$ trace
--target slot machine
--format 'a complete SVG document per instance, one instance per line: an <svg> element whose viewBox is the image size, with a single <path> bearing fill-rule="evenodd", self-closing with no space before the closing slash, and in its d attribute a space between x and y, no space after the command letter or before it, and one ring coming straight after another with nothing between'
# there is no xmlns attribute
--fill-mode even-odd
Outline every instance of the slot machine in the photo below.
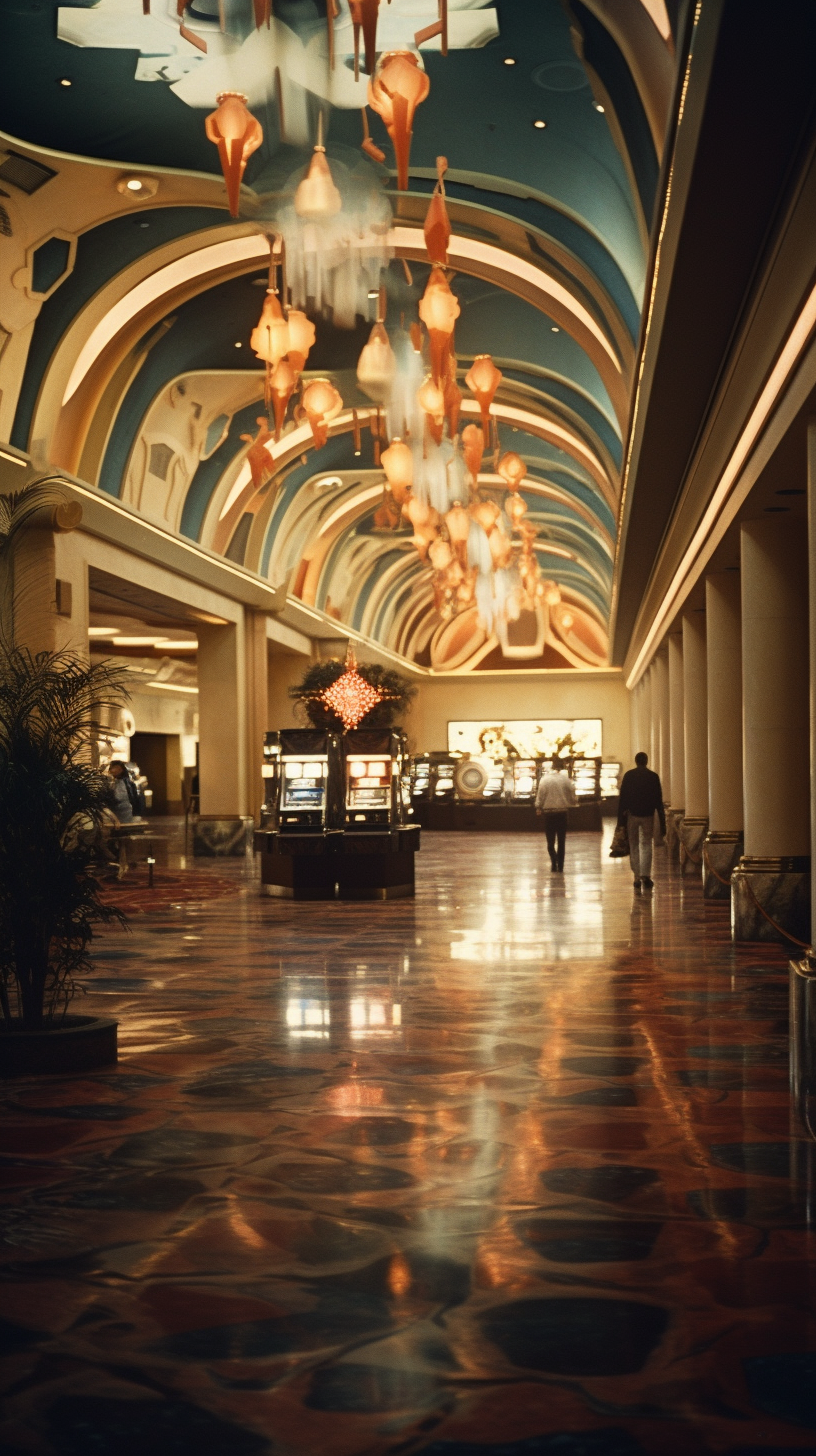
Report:
<svg viewBox="0 0 816 1456"><path fill-rule="evenodd" d="M328 828L341 827L337 822L337 769L338 751L336 735L313 729L291 729L272 732L265 735L263 772L265 781L264 822L267 827L276 827L281 833L322 831Z"/></svg>
<svg viewBox="0 0 816 1456"><path fill-rule="evenodd" d="M406 756L404 734L388 729L358 729L347 732L342 741L345 764L345 826L347 830L400 825L405 822L405 807L402 781Z"/></svg>
<svg viewBox="0 0 816 1456"><path fill-rule="evenodd" d="M517 759L512 761L512 782L511 795L514 802L534 802L538 781L538 765L535 759Z"/></svg>

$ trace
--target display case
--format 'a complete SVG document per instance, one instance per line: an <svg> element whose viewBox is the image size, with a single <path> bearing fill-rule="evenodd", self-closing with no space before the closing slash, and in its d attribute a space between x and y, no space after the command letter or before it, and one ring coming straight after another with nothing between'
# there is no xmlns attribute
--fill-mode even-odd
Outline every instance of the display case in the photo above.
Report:
<svg viewBox="0 0 816 1456"><path fill-rule="evenodd" d="M603 799L617 797L619 790L621 763L614 761L603 761L600 768L600 794Z"/></svg>
<svg viewBox="0 0 816 1456"><path fill-rule="evenodd" d="M570 772L579 801L596 801L600 799L600 773L601 759L592 757L577 757L572 760Z"/></svg>
<svg viewBox="0 0 816 1456"><path fill-rule="evenodd" d="M347 829L381 826L395 826L405 822L402 788L403 764L405 757L404 735L390 730L362 729L348 732L343 739L345 770L345 825Z"/></svg>

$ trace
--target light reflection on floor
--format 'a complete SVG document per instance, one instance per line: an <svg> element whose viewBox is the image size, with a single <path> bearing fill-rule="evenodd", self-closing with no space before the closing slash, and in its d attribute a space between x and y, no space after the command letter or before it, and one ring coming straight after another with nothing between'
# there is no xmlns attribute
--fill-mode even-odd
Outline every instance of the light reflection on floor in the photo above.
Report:
<svg viewBox="0 0 816 1456"><path fill-rule="evenodd" d="M242 885L238 894L135 920L132 936L106 936L88 1006L120 1017L122 1061L107 1073L6 1087L0 1137L4 1233L2 1312L6 1406L0 1450L44 1456L212 1454L256 1456L743 1456L814 1451L816 1368L812 1257L813 1149L791 1125L786 1082L786 958L776 947L731 949L726 907L704 907L699 888L658 864L654 896L633 895L628 865L606 859L607 836L570 835L564 876L551 875L541 835L425 835L415 903L298 905L265 900L239 865L213 867Z"/></svg>

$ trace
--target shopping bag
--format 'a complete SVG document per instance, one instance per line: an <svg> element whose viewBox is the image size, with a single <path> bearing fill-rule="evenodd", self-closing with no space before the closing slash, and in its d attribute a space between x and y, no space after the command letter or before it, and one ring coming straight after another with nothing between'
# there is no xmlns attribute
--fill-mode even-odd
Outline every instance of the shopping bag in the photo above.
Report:
<svg viewBox="0 0 816 1456"><path fill-rule="evenodd" d="M627 824L623 823L616 826L611 844L609 853L610 857L624 857L629 855L630 851L628 832Z"/></svg>

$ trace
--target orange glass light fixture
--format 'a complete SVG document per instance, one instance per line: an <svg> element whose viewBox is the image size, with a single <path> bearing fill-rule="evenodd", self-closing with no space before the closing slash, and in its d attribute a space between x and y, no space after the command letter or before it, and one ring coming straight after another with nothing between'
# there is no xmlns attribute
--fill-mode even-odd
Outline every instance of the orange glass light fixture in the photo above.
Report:
<svg viewBox="0 0 816 1456"><path fill-rule="evenodd" d="M517 453L511 451L504 454L499 461L497 468L498 472L506 482L510 490L514 492L518 490L520 484L527 474L527 469L525 463Z"/></svg>
<svg viewBox="0 0 816 1456"><path fill-rule="evenodd" d="M361 388L368 397L381 404L387 400L396 371L396 359L386 329L381 321L377 321L373 326L367 343L362 350L358 361L357 378Z"/></svg>
<svg viewBox="0 0 816 1456"><path fill-rule="evenodd" d="M433 541L429 546L428 555L435 570L444 571L452 562L453 554L449 543L440 537Z"/></svg>
<svg viewBox="0 0 816 1456"><path fill-rule="evenodd" d="M345 671L336 681L317 695L319 700L340 718L346 731L354 729L387 695L362 678L358 672L356 658L353 648L349 645L345 662Z"/></svg>
<svg viewBox="0 0 816 1456"><path fill-rule="evenodd" d="M280 360L289 352L290 340L288 325L283 315L279 297L272 289L266 291L261 317L250 336L250 344L257 357L265 362L270 369L274 369Z"/></svg>
<svg viewBox="0 0 816 1456"><path fill-rule="evenodd" d="M485 439L482 429L474 423L469 423L464 427L461 437L464 462L476 482L481 467L485 443Z"/></svg>
<svg viewBox="0 0 816 1456"><path fill-rule="evenodd" d="M418 308L419 317L427 328L430 340L432 372L435 380L440 381L445 373L455 322L460 313L459 301L452 291L442 269L436 265L432 270Z"/></svg>
<svg viewBox="0 0 816 1456"><path fill-rule="evenodd" d="M424 235L427 254L430 262L436 265L447 266L447 251L451 233L451 227L445 202L444 177L448 165L446 157L441 156L436 158L438 179L430 202L424 225Z"/></svg>
<svg viewBox="0 0 816 1456"><path fill-rule="evenodd" d="M479 403L486 444L489 436L490 424L490 407L503 375L494 364L490 354L477 355L465 378L465 383Z"/></svg>
<svg viewBox="0 0 816 1456"><path fill-rule="evenodd" d="M445 410L445 403L444 392L434 381L432 377L428 376L420 387L417 393L417 402L425 414L428 428L437 445L441 441Z"/></svg>
<svg viewBox="0 0 816 1456"><path fill-rule="evenodd" d="M499 507L492 500L476 501L470 508L470 515L483 529L489 535L500 515Z"/></svg>
<svg viewBox="0 0 816 1456"><path fill-rule="evenodd" d="M240 186L249 157L261 146L263 139L262 127L247 109L247 96L239 92L225 91L216 95L217 109L205 119L205 129L208 139L217 145L226 187L231 217L239 217Z"/></svg>
<svg viewBox="0 0 816 1456"><path fill-rule="evenodd" d="M457 501L445 515L445 520L450 540L458 556L462 562L466 562L466 549L471 523L467 510Z"/></svg>
<svg viewBox="0 0 816 1456"><path fill-rule="evenodd" d="M289 361L296 374L301 373L316 338L316 330L315 325L301 309L289 309L287 320L290 346L288 352Z"/></svg>
<svg viewBox="0 0 816 1456"><path fill-rule="evenodd" d="M432 509L428 503L413 495L409 500L405 509L405 513L416 530L420 527L430 523L433 515Z"/></svg>
<svg viewBox="0 0 816 1456"><path fill-rule="evenodd" d="M395 500L400 504L406 501L413 482L413 455L409 446L396 436L387 449L382 453L381 464Z"/></svg>
<svg viewBox="0 0 816 1456"><path fill-rule="evenodd" d="M342 399L339 393L329 380L314 380L303 391L302 404L310 425L316 449L321 448L326 444L328 437L328 422L342 410Z"/></svg>
<svg viewBox="0 0 816 1456"><path fill-rule="evenodd" d="M317 222L326 221L337 215L342 210L342 197L334 182L329 164L325 154L325 148L319 141L314 150L308 169L295 191L294 208L298 217L305 221Z"/></svg>
<svg viewBox="0 0 816 1456"><path fill-rule="evenodd" d="M275 417L275 441L279 441L288 405L296 386L296 375L288 358L284 357L277 364L271 378L270 385L270 391Z"/></svg>
<svg viewBox="0 0 816 1456"><path fill-rule="evenodd" d="M517 528L528 508L524 499L518 492L514 492L507 497L504 506L505 511L513 526Z"/></svg>
<svg viewBox="0 0 816 1456"><path fill-rule="evenodd" d="M382 54L368 86L368 103L383 119L394 147L398 190L406 190L408 185L408 171L413 124L416 107L428 97L431 82L420 65L419 56L409 51L393 51Z"/></svg>
<svg viewBox="0 0 816 1456"><path fill-rule="evenodd" d="M357 81L359 74L359 40L362 31L364 51L364 67L367 74L371 75L375 68L376 52L376 35L380 0L350 0L350 11L353 24L354 46L354 74Z"/></svg>

